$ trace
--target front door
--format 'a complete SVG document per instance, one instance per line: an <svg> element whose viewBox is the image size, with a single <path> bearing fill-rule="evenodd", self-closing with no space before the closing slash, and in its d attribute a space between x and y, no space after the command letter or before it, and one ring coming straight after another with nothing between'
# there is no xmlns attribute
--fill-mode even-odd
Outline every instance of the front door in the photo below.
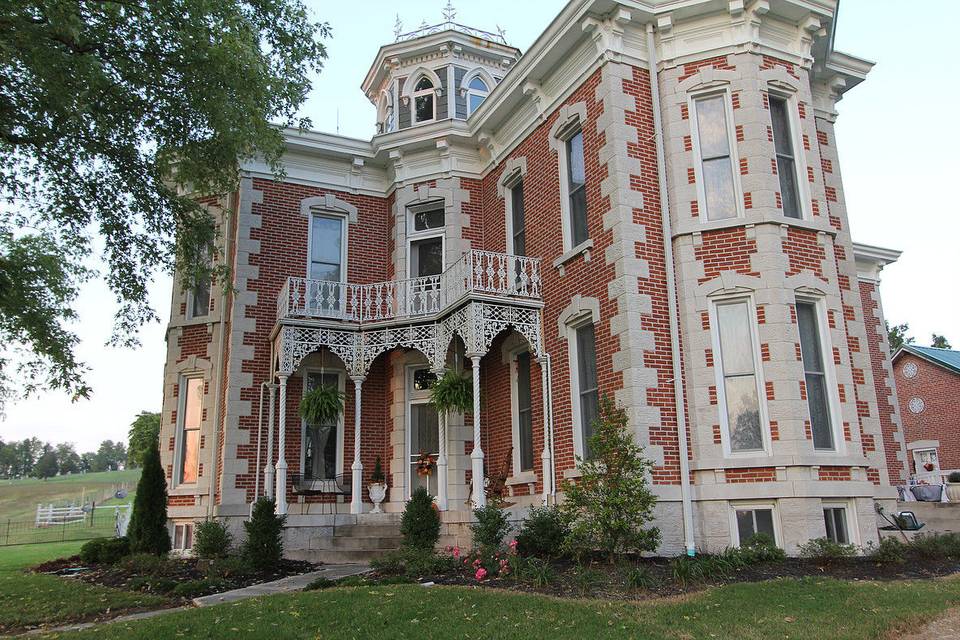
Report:
<svg viewBox="0 0 960 640"><path fill-rule="evenodd" d="M430 389L436 377L426 367L411 369L408 382L407 433L408 438L409 470L408 496L412 494L418 487L425 487L432 496L437 495L437 474L436 463L439 452L439 424L437 410L429 403Z"/></svg>

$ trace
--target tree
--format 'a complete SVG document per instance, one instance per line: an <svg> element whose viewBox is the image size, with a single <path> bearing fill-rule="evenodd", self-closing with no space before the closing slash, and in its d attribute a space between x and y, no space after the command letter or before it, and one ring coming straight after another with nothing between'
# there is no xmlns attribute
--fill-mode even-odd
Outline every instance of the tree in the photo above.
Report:
<svg viewBox="0 0 960 640"><path fill-rule="evenodd" d="M259 156L280 176L283 139L279 126L307 126L308 121L294 117L310 88L309 74L322 68L329 26L311 21L301 0L136 0L109 2L8 0L0 5L0 197L8 208L0 218L0 403L14 392L28 394L40 388L62 389L75 399L89 395L84 366L74 354L78 336L66 325L77 316L71 307L81 283L97 274L89 268L95 246L103 246L104 278L119 302L112 341L124 345L136 344L135 328L158 317L147 301L147 285L156 271L176 269L183 283L191 286L224 269L215 268L216 217L195 196L228 194L238 186L240 161Z"/></svg>
<svg viewBox="0 0 960 640"><path fill-rule="evenodd" d="M652 520L656 499L647 484L646 474L653 464L644 458L642 447L636 444L629 430L626 412L617 406L607 395L600 401L600 415L593 423L593 434L589 440L590 459L577 458L581 474L576 482L564 482L565 499L560 508L571 529L566 541L567 549L578 555L600 550L611 563L621 554L655 550L660 541L660 531L655 527L644 528Z"/></svg>
<svg viewBox="0 0 960 640"><path fill-rule="evenodd" d="M110 439L102 441L93 457L93 465L91 470L96 472L117 470L126 462L126 446L121 442L115 443Z"/></svg>
<svg viewBox="0 0 960 640"><path fill-rule="evenodd" d="M945 336L933 333L931 339L931 346L935 348L946 349L950 349L952 348Z"/></svg>
<svg viewBox="0 0 960 640"><path fill-rule="evenodd" d="M58 464L58 470L61 475L80 472L80 457L76 451L73 443L61 443L56 446L56 456Z"/></svg>
<svg viewBox="0 0 960 640"><path fill-rule="evenodd" d="M903 346L914 343L914 338L906 336L910 326L906 323L890 327L889 322L885 322L888 335L888 340L891 353L894 353Z"/></svg>
<svg viewBox="0 0 960 640"><path fill-rule="evenodd" d="M59 468L56 453L50 444L44 445L44 451L34 466L31 473L35 478L45 479L56 476Z"/></svg>
<svg viewBox="0 0 960 640"><path fill-rule="evenodd" d="M93 472L96 465L96 457L94 453L90 452L86 452L81 455L80 462L80 472Z"/></svg>
<svg viewBox="0 0 960 640"><path fill-rule="evenodd" d="M167 528L167 499L166 481L160 458L158 444L148 449L144 457L142 474L137 486L133 508L127 532L132 552L162 555L170 550L170 540Z"/></svg>
<svg viewBox="0 0 960 640"><path fill-rule="evenodd" d="M287 515L277 515L275 502L271 498L262 497L254 503L250 520L243 523L247 535L241 549L241 556L254 567L262 570L273 569L282 558L283 546L282 534Z"/></svg>
<svg viewBox="0 0 960 640"><path fill-rule="evenodd" d="M16 449L12 474L16 477L22 477L30 475L33 469L35 463L42 453L43 447L42 443L36 438L28 438L16 444Z"/></svg>
<svg viewBox="0 0 960 640"><path fill-rule="evenodd" d="M127 457L130 467L140 467L143 463L143 457L148 449L158 442L160 427L160 413L141 411L131 425L128 435L128 446Z"/></svg>

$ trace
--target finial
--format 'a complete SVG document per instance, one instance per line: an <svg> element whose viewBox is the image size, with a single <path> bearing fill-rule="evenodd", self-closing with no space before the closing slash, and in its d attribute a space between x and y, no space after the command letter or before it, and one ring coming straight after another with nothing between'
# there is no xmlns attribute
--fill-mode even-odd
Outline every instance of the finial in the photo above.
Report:
<svg viewBox="0 0 960 640"><path fill-rule="evenodd" d="M394 26L394 30L395 40L399 40L402 30L402 23L398 13L396 16L396 21Z"/></svg>
<svg viewBox="0 0 960 640"><path fill-rule="evenodd" d="M429 26L425 18L424 18L420 26L420 29L427 29Z"/></svg>
<svg viewBox="0 0 960 640"><path fill-rule="evenodd" d="M506 30L502 28L498 23L496 26L496 28L499 36L502 40L505 44L506 42L506 38L505 36Z"/></svg>
<svg viewBox="0 0 960 640"><path fill-rule="evenodd" d="M448 0L446 5L443 11L443 15L445 22L450 23L454 21L456 15L456 11L452 4L452 0Z"/></svg>

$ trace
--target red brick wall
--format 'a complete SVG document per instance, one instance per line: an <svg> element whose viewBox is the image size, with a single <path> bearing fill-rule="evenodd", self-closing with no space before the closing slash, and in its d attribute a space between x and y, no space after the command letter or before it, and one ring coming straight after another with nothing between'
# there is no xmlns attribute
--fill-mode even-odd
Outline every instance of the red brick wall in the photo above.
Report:
<svg viewBox="0 0 960 640"><path fill-rule="evenodd" d="M823 271L823 263L825 259L825 248L817 242L817 232L793 227L788 227L787 235L782 242L783 250L788 257L789 267L786 272L786 276L792 276L806 270L810 271L826 282Z"/></svg>
<svg viewBox="0 0 960 640"><path fill-rule="evenodd" d="M890 484L900 484L904 465L897 457L897 453L902 449L895 437L897 427L893 421L896 409L887 399L894 394L887 384L887 370L884 364L889 361L890 356L882 341L880 331L886 330L880 326L880 320L877 316L878 306L874 296L880 296L876 284L869 282L860 282L859 286L863 308L868 347L870 356L872 374L878 405L881 433ZM862 444L864 453L875 450L875 440L873 436L861 433ZM905 412L901 410L901 419Z"/></svg>
<svg viewBox="0 0 960 640"><path fill-rule="evenodd" d="M553 407L555 464L560 478L563 470L574 467L573 431L570 398L567 341L559 336L556 329L559 315L576 293L600 300L601 321L595 326L600 393L612 394L623 385L622 375L613 369L612 356L619 349L618 340L610 335L609 319L617 313L616 305L608 300L607 285L615 276L614 267L604 264L604 252L612 240L611 232L603 229L602 217L609 209L608 199L600 195L600 184L607 176L607 168L599 162L598 151L605 143L604 137L597 133L596 121L603 111L603 104L595 100L595 91L602 77L598 69L564 103L571 104L582 101L586 103L587 117L583 126L586 172L589 234L594 243L591 262L576 257L565 265L565 275L561 277L551 262L564 253L560 224L560 194L558 156L550 147L549 132L557 118L559 106L483 180L483 224L485 248L503 251L505 244L504 200L497 195L497 183L502 173L502 167L509 158L526 157L527 171L524 180L526 247L528 255L542 258L543 293L545 305L543 316L545 349L551 356L553 372Z"/></svg>
<svg viewBox="0 0 960 640"><path fill-rule="evenodd" d="M702 232L702 245L695 247L694 255L696 259L703 264L704 276L698 280L701 284L719 276L721 272L733 270L740 274L759 277L759 273L753 270L751 263L751 256L757 253L757 244L755 240L747 238L745 227L739 227L728 229Z"/></svg>
<svg viewBox="0 0 960 640"><path fill-rule="evenodd" d="M746 468L728 469L724 470L725 479L727 483L740 483L771 482L776 481L776 473L774 467L750 467Z"/></svg>
<svg viewBox="0 0 960 640"><path fill-rule="evenodd" d="M894 373L906 443L921 440L940 440L938 454L941 469L960 469L960 413L957 408L960 395L960 375L909 353L902 352L895 362ZM919 415L911 412L908 407L909 400L915 397L922 398L925 407ZM909 362L917 364L918 372L914 378L905 378L902 372L903 366ZM911 454L908 459L911 473L915 471Z"/></svg>

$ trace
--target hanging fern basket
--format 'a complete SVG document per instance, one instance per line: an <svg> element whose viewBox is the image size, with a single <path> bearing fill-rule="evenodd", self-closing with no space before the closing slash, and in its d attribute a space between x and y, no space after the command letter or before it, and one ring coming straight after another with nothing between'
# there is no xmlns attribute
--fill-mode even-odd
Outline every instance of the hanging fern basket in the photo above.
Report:
<svg viewBox="0 0 960 640"><path fill-rule="evenodd" d="M321 385L307 392L301 401L299 407L300 416L309 424L320 424L329 423L337 420L343 411L344 403L344 394L335 387L328 385Z"/></svg>
<svg viewBox="0 0 960 640"><path fill-rule="evenodd" d="M449 369L432 385L430 403L441 413L454 412L467 413L473 410L473 398L472 379L466 376Z"/></svg>

